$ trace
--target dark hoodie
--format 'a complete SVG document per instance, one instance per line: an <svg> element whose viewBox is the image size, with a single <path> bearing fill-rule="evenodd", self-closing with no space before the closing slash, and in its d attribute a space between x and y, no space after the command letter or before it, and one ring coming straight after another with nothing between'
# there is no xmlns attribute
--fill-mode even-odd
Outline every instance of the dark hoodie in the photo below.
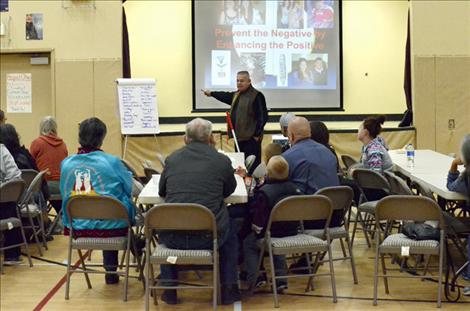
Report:
<svg viewBox="0 0 470 311"><path fill-rule="evenodd" d="M66 146L62 139L55 135L48 135L46 136L41 136L34 140L31 145L30 150L31 154L35 160L39 170L49 169L50 175L48 173L46 176L46 180L60 180L60 165L63 159L67 157L68 155L67 147Z"/></svg>

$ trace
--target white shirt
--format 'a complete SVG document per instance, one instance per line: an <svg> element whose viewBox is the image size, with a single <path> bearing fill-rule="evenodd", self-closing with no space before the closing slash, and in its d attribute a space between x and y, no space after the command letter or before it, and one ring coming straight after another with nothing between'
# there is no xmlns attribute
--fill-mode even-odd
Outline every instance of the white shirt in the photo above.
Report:
<svg viewBox="0 0 470 311"><path fill-rule="evenodd" d="M0 184L10 181L10 180L17 179L21 178L21 172L18 168L15 162L13 157L8 150L3 144L0 144Z"/></svg>

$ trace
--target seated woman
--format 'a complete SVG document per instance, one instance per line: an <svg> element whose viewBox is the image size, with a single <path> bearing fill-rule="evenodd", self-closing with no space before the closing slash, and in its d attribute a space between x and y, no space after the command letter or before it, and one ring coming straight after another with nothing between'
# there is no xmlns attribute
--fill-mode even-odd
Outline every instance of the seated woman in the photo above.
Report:
<svg viewBox="0 0 470 311"><path fill-rule="evenodd" d="M45 175L50 194L60 194L59 184L60 172L60 165L63 159L65 159L68 155L67 147L66 146L62 139L57 136L57 124L55 119L51 116L47 116L40 122L40 136L31 143L30 151L32 156L36 162L38 168L42 171L47 169L49 173ZM61 208L61 201L52 201L51 203L57 213L58 213Z"/></svg>
<svg viewBox="0 0 470 311"><path fill-rule="evenodd" d="M354 167L362 167L376 171L382 174L384 170L392 169L393 164L384 141L383 138L379 137L382 127L381 126L385 120L385 116L379 116L366 118L360 126L358 132L357 137L363 144L361 154L360 165Z"/></svg>
<svg viewBox="0 0 470 311"><path fill-rule="evenodd" d="M20 144L20 138L15 128L12 124L5 124L0 126L0 143L3 143L13 157L15 162L17 166L20 170L27 169L31 169L39 171L35 161L28 150L24 146ZM41 186L42 198L40 195L34 199L41 206L45 207L45 202L49 197L49 192L47 184L44 180Z"/></svg>
<svg viewBox="0 0 470 311"><path fill-rule="evenodd" d="M113 197L121 202L127 209L130 221L134 224L135 209L131 200L132 182L131 174L124 166L119 158L106 153L100 149L107 131L105 124L99 118L90 118L81 122L79 128L79 147L78 154L70 156L62 161L60 180L60 187L63 203L62 207L63 213L64 234L68 236L70 225L65 207L69 199L75 195L97 195ZM128 229L124 221L100 220L76 220L73 225L75 235L79 237L107 237L126 236ZM106 271L116 271L118 264L118 251L103 251L103 262ZM114 274L105 274L106 284L113 284L119 282L119 276Z"/></svg>
<svg viewBox="0 0 470 311"><path fill-rule="evenodd" d="M267 176L264 184L256 191L255 200L251 206L254 208L254 213L251 226L251 232L244 240L244 259L247 276L247 281L251 289L262 286L266 284L266 275L261 275L256 279L258 268L258 260L260 250L256 240L264 238L266 228L270 215L271 211L279 201L289 196L303 194L296 185L288 180L289 167L287 161L280 155L271 157L267 165ZM271 228L271 235L274 237L283 237L297 234L298 223L276 223ZM278 276L287 275L287 270L285 256L274 256L274 267ZM287 279L277 281L277 290L280 292L287 288Z"/></svg>
<svg viewBox="0 0 470 311"><path fill-rule="evenodd" d="M0 144L0 185L9 181L21 178L21 172L18 168L12 156L6 147L2 144ZM14 247L3 251L4 261L4 265L17 265L22 262L20 254L20 247ZM3 231L4 239L4 246L14 245L20 243L22 239L20 228L14 228L14 229ZM0 204L0 219L6 219L12 217L17 217L16 202L4 202Z"/></svg>
<svg viewBox="0 0 470 311"><path fill-rule="evenodd" d="M451 191L453 191L466 194L470 197L470 134L467 134L463 139L461 145L461 156L453 160L447 176L447 188ZM462 275L464 279L470 281L470 264L467 268L466 273L463 273ZM470 258L470 236L469 234L467 246L468 258ZM464 295L470 296L470 285L464 289ZM458 167L459 165L463 165L466 169L461 173L459 172Z"/></svg>
<svg viewBox="0 0 470 311"><path fill-rule="evenodd" d="M329 149L332 152L336 159L338 173L341 173L341 170L339 164L338 158L335 150L333 147L329 142L329 131L328 129L324 123L320 121L312 121L310 122L311 134L311 139L323 145Z"/></svg>

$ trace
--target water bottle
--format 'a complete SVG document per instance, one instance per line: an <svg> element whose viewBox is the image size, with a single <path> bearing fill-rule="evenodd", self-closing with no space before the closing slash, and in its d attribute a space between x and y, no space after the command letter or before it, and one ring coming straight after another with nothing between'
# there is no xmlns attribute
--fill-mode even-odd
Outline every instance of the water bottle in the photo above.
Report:
<svg viewBox="0 0 470 311"><path fill-rule="evenodd" d="M406 146L407 165L409 167L414 167L415 151L413 146L411 143Z"/></svg>

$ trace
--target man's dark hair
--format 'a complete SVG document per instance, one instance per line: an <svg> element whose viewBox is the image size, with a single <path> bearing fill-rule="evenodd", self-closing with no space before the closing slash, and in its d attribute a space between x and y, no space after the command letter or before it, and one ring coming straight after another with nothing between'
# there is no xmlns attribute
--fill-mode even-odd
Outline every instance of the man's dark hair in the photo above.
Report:
<svg viewBox="0 0 470 311"><path fill-rule="evenodd" d="M244 70L245 71L239 71L238 70L237 75L246 75L249 79L250 77L250 75L248 71Z"/></svg>
<svg viewBox="0 0 470 311"><path fill-rule="evenodd" d="M94 150L100 148L106 135L107 131L106 125L98 118L93 117L85 120L80 123L79 128L79 143L83 149L88 149Z"/></svg>
<svg viewBox="0 0 470 311"><path fill-rule="evenodd" d="M4 125L0 125L0 143L4 144L6 148L11 152L9 153L15 153L21 148L19 136L15 128L12 124L2 124Z"/></svg>

